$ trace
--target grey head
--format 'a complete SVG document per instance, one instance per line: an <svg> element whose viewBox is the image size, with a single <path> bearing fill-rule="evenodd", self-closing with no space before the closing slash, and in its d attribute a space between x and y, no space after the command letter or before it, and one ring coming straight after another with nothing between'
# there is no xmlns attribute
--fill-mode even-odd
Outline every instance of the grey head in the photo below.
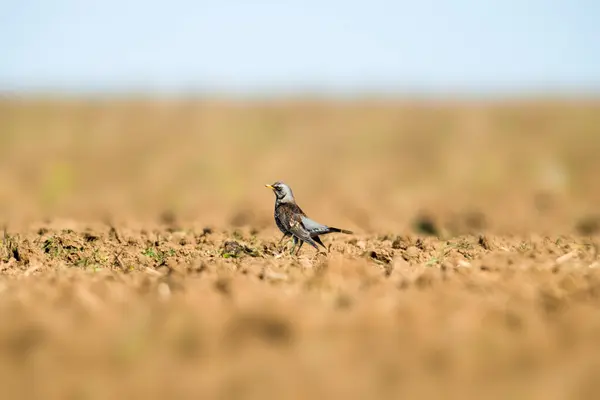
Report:
<svg viewBox="0 0 600 400"><path fill-rule="evenodd" d="M273 190L274 194L275 194L277 203L296 203L291 188L286 184L282 182L278 181L270 185L264 185Z"/></svg>

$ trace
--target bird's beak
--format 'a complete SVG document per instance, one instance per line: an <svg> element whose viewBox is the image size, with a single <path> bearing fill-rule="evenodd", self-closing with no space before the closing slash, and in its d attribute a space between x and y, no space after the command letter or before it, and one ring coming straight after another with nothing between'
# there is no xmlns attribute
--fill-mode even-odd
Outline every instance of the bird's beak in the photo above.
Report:
<svg viewBox="0 0 600 400"><path fill-rule="evenodd" d="M265 187L269 188L273 190L274 190L274 187L272 185L266 184Z"/></svg>

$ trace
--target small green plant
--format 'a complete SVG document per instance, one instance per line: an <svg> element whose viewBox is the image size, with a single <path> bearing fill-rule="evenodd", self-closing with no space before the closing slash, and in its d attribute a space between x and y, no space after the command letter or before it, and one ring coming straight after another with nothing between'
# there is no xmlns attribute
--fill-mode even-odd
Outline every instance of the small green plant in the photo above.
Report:
<svg viewBox="0 0 600 400"><path fill-rule="evenodd" d="M43 242L42 248L44 252L52 257L59 257L62 252L62 247L58 240L54 237L50 237Z"/></svg>
<svg viewBox="0 0 600 400"><path fill-rule="evenodd" d="M144 255L151 258L157 258L158 256L156 249L152 247L150 247L146 249L141 253Z"/></svg>
<svg viewBox="0 0 600 400"><path fill-rule="evenodd" d="M468 239L464 238L460 238L455 244L455 248L459 250L471 250L473 249L473 245Z"/></svg>
<svg viewBox="0 0 600 400"><path fill-rule="evenodd" d="M518 245L517 250L522 253L525 253L531 250L531 244L525 241L523 241Z"/></svg>
<svg viewBox="0 0 600 400"><path fill-rule="evenodd" d="M253 257L258 257L260 254L256 248L252 248L244 244L241 244L235 241L228 241L224 243L219 255L224 258L237 258L241 257L245 255L249 255Z"/></svg>
<svg viewBox="0 0 600 400"><path fill-rule="evenodd" d="M426 266L431 266L435 265L440 262L440 259L438 257L434 257L425 263Z"/></svg>
<svg viewBox="0 0 600 400"><path fill-rule="evenodd" d="M20 256L18 246L18 236L10 236L5 229L3 237L0 241L0 245L4 248L2 252L0 252L0 260L8 261L12 258L17 259L15 260L20 261Z"/></svg>
<svg viewBox="0 0 600 400"><path fill-rule="evenodd" d="M431 266L442 263L451 251L451 250L457 248L456 244L455 244L448 242L446 246L441 249L437 255L433 257L424 264L427 266Z"/></svg>
<svg viewBox="0 0 600 400"><path fill-rule="evenodd" d="M155 260L155 261L159 266L165 263L168 257L175 256L176 253L174 249L170 249L165 251L159 249L155 247L148 247L141 253L150 258Z"/></svg>
<svg viewBox="0 0 600 400"><path fill-rule="evenodd" d="M76 262L75 265L76 267L80 267L87 268L92 262L90 259L90 257L83 257L83 258Z"/></svg>

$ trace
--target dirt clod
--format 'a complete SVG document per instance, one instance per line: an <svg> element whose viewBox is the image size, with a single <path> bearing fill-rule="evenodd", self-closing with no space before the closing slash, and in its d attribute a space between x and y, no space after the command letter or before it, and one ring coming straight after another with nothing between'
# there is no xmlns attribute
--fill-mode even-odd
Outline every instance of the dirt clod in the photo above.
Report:
<svg viewBox="0 0 600 400"><path fill-rule="evenodd" d="M440 231L435 221L431 216L425 214L421 214L423 215L418 216L413 223L414 228L417 233L434 236L440 236Z"/></svg>
<svg viewBox="0 0 600 400"><path fill-rule="evenodd" d="M589 216L583 218L578 221L576 225L576 229L580 234L585 235L592 235L596 234L600 232L600 216L593 215Z"/></svg>
<svg viewBox="0 0 600 400"><path fill-rule="evenodd" d="M401 236L397 236L392 243L392 248L395 249L405 250L410 246L412 242L410 238L409 237Z"/></svg>
<svg viewBox="0 0 600 400"><path fill-rule="evenodd" d="M492 247L488 238L484 235L480 235L478 240L478 244L484 249L487 250L491 250L492 248Z"/></svg>

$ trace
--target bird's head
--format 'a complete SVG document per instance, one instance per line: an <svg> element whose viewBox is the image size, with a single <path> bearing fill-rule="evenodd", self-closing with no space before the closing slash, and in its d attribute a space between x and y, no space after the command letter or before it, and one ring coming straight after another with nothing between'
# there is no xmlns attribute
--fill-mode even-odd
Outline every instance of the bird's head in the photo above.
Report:
<svg viewBox="0 0 600 400"><path fill-rule="evenodd" d="M279 181L274 183L269 185L270 184L264 185L273 190L278 202L294 202L294 197L292 191L290 187L284 183Z"/></svg>

